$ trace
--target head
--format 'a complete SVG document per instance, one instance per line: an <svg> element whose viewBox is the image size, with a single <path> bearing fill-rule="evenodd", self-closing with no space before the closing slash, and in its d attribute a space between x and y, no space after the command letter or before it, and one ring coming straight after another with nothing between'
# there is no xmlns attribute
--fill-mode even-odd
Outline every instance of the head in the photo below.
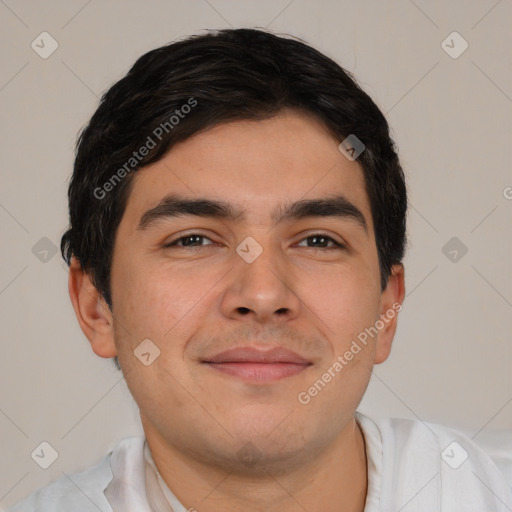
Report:
<svg viewBox="0 0 512 512"><path fill-rule="evenodd" d="M374 102L338 64L301 41L251 29L233 29L196 36L153 50L139 58L127 75L108 90L78 141L74 170L69 189L70 226L62 239L61 250L70 267L70 295L80 324L96 354L116 360L139 407L145 430L200 457L232 464L235 454L249 443L263 450L262 439L268 440L264 461L294 458L300 445L304 456L331 441L352 416L367 387L373 365L388 358L404 293L403 259L406 242L406 192L404 177L386 120ZM211 365L220 351L249 346L259 350L278 347L292 350L306 362L298 373L269 382L256 382L230 375ZM354 160L338 148L352 134L365 148ZM302 394L327 372L332 376L317 393ZM348 350L354 354L339 371L333 366ZM353 342L373 327L372 333L355 350ZM140 362L141 345L147 364Z"/></svg>

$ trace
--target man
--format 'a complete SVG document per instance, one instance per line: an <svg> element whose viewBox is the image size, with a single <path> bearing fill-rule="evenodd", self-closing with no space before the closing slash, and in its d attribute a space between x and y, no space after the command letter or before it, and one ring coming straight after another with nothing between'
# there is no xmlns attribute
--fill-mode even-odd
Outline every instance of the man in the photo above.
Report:
<svg viewBox="0 0 512 512"><path fill-rule="evenodd" d="M263 511L356 512L397 511L511 511L512 499L504 478L492 461L466 438L444 427L405 420L374 421L356 412L369 381L373 365L387 360L405 293L403 259L406 242L406 191L403 173L383 114L346 71L321 53L299 41L256 30L237 29L197 36L148 52L106 94L79 140L69 193L70 225L62 240L62 253L70 265L69 292L80 325L97 356L115 359L140 410L145 437L125 439L94 468L41 489L10 510L15 511Z"/></svg>

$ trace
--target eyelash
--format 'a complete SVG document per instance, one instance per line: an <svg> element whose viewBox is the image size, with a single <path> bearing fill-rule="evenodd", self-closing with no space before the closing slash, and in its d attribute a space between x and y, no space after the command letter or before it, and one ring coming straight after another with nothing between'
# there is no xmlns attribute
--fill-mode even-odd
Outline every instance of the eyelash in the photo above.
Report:
<svg viewBox="0 0 512 512"><path fill-rule="evenodd" d="M165 245L164 244L164 248L176 247L180 247L187 248L193 251L196 251L202 247L205 245L191 246L177 245L177 242L196 236L205 239L212 240L205 235L197 233L191 233L181 237ZM339 249L343 249L346 247L344 245L338 242L331 237L324 233L318 232L320 233L314 233L300 240L301 242L310 238L320 237L332 242L336 246L332 247L306 247L312 249L319 249L328 250ZM212 245L211 243L206 245Z"/></svg>

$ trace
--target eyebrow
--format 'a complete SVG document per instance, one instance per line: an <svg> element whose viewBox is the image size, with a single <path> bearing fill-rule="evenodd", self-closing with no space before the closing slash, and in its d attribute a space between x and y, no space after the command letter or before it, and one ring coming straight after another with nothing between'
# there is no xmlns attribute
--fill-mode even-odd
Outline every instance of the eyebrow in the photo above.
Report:
<svg viewBox="0 0 512 512"><path fill-rule="evenodd" d="M244 211L225 201L202 198L189 198L173 194L165 197L154 207L146 211L140 219L137 230L144 230L156 222L163 219L184 216L209 217L232 221L245 219ZM275 209L271 216L272 220L277 223L287 220L297 220L309 217L335 217L355 221L368 235L368 228L366 220L362 212L342 194L323 198L301 200L283 205Z"/></svg>

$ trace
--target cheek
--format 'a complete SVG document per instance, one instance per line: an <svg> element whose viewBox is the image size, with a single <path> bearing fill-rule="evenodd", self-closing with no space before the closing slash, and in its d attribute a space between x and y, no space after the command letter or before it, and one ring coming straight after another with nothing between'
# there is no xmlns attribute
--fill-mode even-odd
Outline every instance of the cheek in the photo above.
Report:
<svg viewBox="0 0 512 512"><path fill-rule="evenodd" d="M136 334L137 339L151 338L163 350L176 352L182 346L204 318L203 311L211 309L219 289L215 286L222 275L211 269L207 272L175 263L171 264L164 262L158 265L150 266L146 263L138 265L132 264L132 271L118 274L116 290L120 313L129 331Z"/></svg>
<svg viewBox="0 0 512 512"><path fill-rule="evenodd" d="M380 294L379 284L371 273L360 268L354 268L347 264L334 269L332 267L323 271L305 274L308 278L303 278L299 296L316 315L326 327L328 335L337 351L344 350L345 345L367 327L373 324L378 316L378 310Z"/></svg>

